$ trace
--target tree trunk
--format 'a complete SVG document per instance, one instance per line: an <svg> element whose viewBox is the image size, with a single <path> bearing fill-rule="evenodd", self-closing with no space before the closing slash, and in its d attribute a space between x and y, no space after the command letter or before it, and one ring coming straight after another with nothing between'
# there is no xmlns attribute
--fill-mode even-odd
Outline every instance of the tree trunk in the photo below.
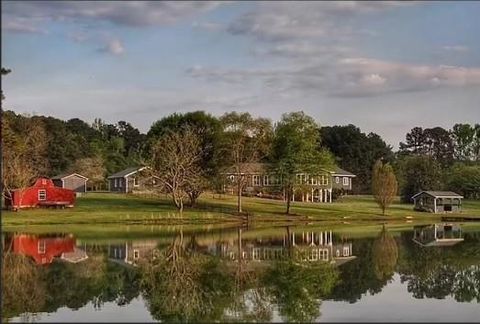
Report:
<svg viewBox="0 0 480 324"><path fill-rule="evenodd" d="M242 194L241 190L242 186L241 187L241 182L240 178L236 181L238 182L237 187L237 211L238 213L242 213L242 207L241 202L242 204L241 198L241 194Z"/></svg>
<svg viewBox="0 0 480 324"><path fill-rule="evenodd" d="M286 214L289 214L290 212L291 199L292 195L292 191L289 187L287 190L287 205Z"/></svg>

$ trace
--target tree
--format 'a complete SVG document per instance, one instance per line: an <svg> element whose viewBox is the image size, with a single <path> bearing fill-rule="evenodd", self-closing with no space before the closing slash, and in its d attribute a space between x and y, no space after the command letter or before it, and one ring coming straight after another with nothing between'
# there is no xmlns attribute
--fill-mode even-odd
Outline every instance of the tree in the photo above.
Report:
<svg viewBox="0 0 480 324"><path fill-rule="evenodd" d="M374 133L364 134L357 126L351 125L343 126L321 127L321 144L334 154L337 164L344 169L353 172L357 177L355 182L353 182L353 191L357 193L371 193L372 165L380 158L387 162L392 162L394 157L391 146L387 145L383 139L378 135Z"/></svg>
<svg viewBox="0 0 480 324"><path fill-rule="evenodd" d="M172 114L154 123L147 134L148 145L151 146L154 141L169 131L174 131L188 126L196 135L200 139L201 153L199 164L203 172L203 176L198 178L197 181L192 181L186 189L190 200L190 204L194 205L197 199L214 181L217 177L222 160L220 152L220 143L222 132L222 128L219 119L202 111L196 111L183 114L177 113Z"/></svg>
<svg viewBox="0 0 480 324"><path fill-rule="evenodd" d="M474 159L474 150L475 130L475 126L471 126L468 124L454 124L452 131L452 135L454 143L455 151L455 156L456 160L469 161Z"/></svg>
<svg viewBox="0 0 480 324"><path fill-rule="evenodd" d="M12 112L8 111L3 113L2 134L2 184L2 193L5 198L11 199L11 189L19 189L19 204L21 205L23 189L30 185L35 178L39 176L44 175L47 171L48 164L45 156L47 149L45 138L46 138L46 131L42 122L37 118L31 118L27 116L16 115Z"/></svg>
<svg viewBox="0 0 480 324"><path fill-rule="evenodd" d="M375 200L382 210L382 214L385 215L385 211L388 207L393 201L397 192L398 184L392 167L389 163L383 164L382 160L378 160L375 164L373 169L372 186L372 190Z"/></svg>
<svg viewBox="0 0 480 324"><path fill-rule="evenodd" d="M327 169L332 168L334 164L333 159L329 153L325 150L319 149L319 142L320 136L318 126L312 117L306 115L302 112L292 112L294 113L284 114L280 122L276 125L275 129L272 153L273 167L276 174L281 177L282 185L285 191L286 205L286 213L290 214L290 206L297 175L299 173L307 173L311 175L315 175L325 171Z"/></svg>
<svg viewBox="0 0 480 324"><path fill-rule="evenodd" d="M403 202L410 202L412 196L417 193L424 190L440 190L443 186L441 165L431 157L427 156L405 156L400 158L396 161L395 168L399 179L400 185L401 198Z"/></svg>
<svg viewBox="0 0 480 324"><path fill-rule="evenodd" d="M188 126L184 128L176 131L169 131L157 140L152 149L152 164L154 171L163 183L165 188L171 195L175 205L180 212L183 212L184 200L187 195L187 188L197 181L203 175L199 165L201 154L200 140L196 135Z"/></svg>
<svg viewBox="0 0 480 324"><path fill-rule="evenodd" d="M272 135L272 128L270 120L262 118L255 119L248 113L242 113L232 112L224 115L220 118L223 128L224 133L223 138L223 155L225 159L224 164L234 167L234 181L237 188L237 209L238 213L242 213L242 203L241 199L242 193L247 181L244 169L247 163L258 162L267 156L271 141Z"/></svg>
<svg viewBox="0 0 480 324"><path fill-rule="evenodd" d="M447 189L454 191L463 195L465 198L476 199L480 198L480 164L473 165L469 165L458 163L446 170L446 185Z"/></svg>
<svg viewBox="0 0 480 324"><path fill-rule="evenodd" d="M76 160L71 168L71 172L75 172L87 177L90 185L94 190L98 190L98 187L102 185L105 180L106 169L104 166L104 162L102 158L98 156L92 157L83 158Z"/></svg>

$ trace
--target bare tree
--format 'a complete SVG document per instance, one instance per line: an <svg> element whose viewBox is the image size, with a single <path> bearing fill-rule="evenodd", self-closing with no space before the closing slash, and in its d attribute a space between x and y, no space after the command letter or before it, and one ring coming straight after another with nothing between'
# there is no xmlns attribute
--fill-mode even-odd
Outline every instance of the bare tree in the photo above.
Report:
<svg viewBox="0 0 480 324"><path fill-rule="evenodd" d="M19 204L21 205L23 190L32 183L35 178L45 173L47 169L47 160L45 157L47 147L46 140L46 134L44 126L38 119L21 116L14 125L14 120L4 118L2 125L2 146L3 150L2 159L2 194L7 199L12 199L12 189L19 189Z"/></svg>
<svg viewBox="0 0 480 324"><path fill-rule="evenodd" d="M237 212L242 213L241 195L248 179L245 175L245 169L248 165L248 163L257 162L267 155L269 150L273 134L272 127L270 120L263 118L254 119L249 113L244 113L240 114L234 112L225 114L220 118L224 129L224 142L223 144L225 153L226 163L234 168L234 183L236 187L237 199Z"/></svg>
<svg viewBox="0 0 480 324"><path fill-rule="evenodd" d="M372 191L375 199L378 204L382 210L382 214L385 215L385 211L388 207L393 201L397 193L398 185L393 169L389 163L384 164L380 159L375 164L373 170L372 187Z"/></svg>
<svg viewBox="0 0 480 324"><path fill-rule="evenodd" d="M198 137L188 126L178 131L169 131L157 140L152 149L153 157L153 164L154 171L161 180L167 192L171 195L175 205L180 212L183 212L184 200L188 195L187 190L193 187L199 176L202 172L199 166L199 162L201 157L201 150L200 141Z"/></svg>
<svg viewBox="0 0 480 324"><path fill-rule="evenodd" d="M71 169L72 172L76 172L81 174L85 176L89 179L90 184L94 190L98 190L98 187L104 182L105 178L106 170L103 159L99 156L93 157L84 158L76 160Z"/></svg>

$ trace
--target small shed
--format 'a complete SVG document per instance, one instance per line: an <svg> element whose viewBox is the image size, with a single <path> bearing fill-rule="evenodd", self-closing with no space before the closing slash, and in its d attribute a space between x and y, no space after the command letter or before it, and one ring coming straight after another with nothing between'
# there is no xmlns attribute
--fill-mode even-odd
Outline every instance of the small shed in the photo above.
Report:
<svg viewBox="0 0 480 324"><path fill-rule="evenodd" d="M64 174L58 175L51 178L55 186L62 188L71 190L78 193L85 193L87 190L87 184L88 178L84 176L77 173L66 173Z"/></svg>
<svg viewBox="0 0 480 324"><path fill-rule="evenodd" d="M73 190L56 187L51 179L45 178L38 178L33 186L22 189L11 190L9 196L5 201L6 207L15 210L23 208L29 208L45 206L46 207L52 206L57 207L73 207L75 202L75 193Z"/></svg>
<svg viewBox="0 0 480 324"><path fill-rule="evenodd" d="M414 204L414 210L420 211L424 211L436 213L449 212L461 212L461 200L464 197L452 191L423 191L418 193L412 197Z"/></svg>

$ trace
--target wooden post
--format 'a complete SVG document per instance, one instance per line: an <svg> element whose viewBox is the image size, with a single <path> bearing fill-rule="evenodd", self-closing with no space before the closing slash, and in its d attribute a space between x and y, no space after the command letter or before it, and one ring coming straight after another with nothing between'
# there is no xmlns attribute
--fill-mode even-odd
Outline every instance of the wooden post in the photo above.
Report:
<svg viewBox="0 0 480 324"><path fill-rule="evenodd" d="M434 213L437 213L436 198L434 198ZM436 232L435 233L436 235Z"/></svg>

